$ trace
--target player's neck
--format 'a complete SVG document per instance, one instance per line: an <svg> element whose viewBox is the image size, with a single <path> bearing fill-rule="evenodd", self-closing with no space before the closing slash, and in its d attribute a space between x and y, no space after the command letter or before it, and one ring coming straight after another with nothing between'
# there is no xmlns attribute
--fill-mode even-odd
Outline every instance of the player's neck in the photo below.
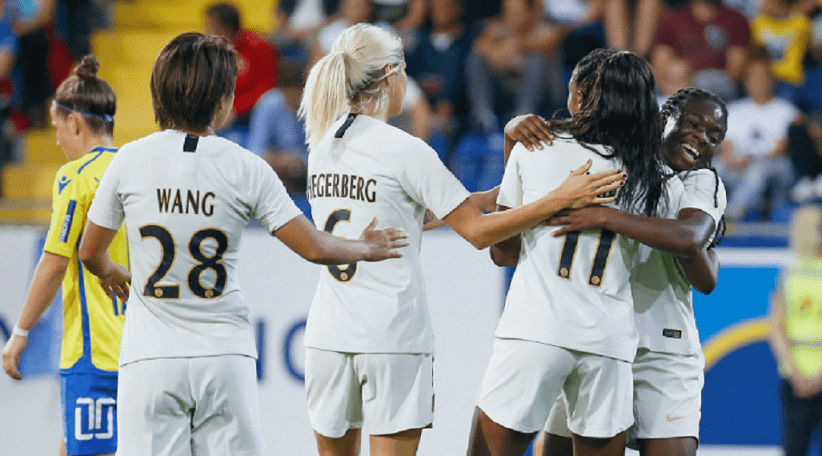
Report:
<svg viewBox="0 0 822 456"><path fill-rule="evenodd" d="M350 113L360 114L364 115L386 122L388 117L386 108L377 110L375 104L369 104L361 107L363 109L351 109Z"/></svg>
<svg viewBox="0 0 822 456"><path fill-rule="evenodd" d="M113 139L111 136L103 134L104 135L92 135L85 138L82 142L83 150L90 151L97 147L112 148L114 147Z"/></svg>

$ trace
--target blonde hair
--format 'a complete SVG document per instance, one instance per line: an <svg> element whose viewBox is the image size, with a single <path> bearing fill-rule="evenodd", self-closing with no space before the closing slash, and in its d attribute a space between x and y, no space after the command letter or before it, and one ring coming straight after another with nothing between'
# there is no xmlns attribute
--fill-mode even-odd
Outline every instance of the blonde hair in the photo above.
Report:
<svg viewBox="0 0 822 456"><path fill-rule="evenodd" d="M798 255L799 259L810 259L822 256L822 207L815 205L807 205L796 210L791 219L790 244L792 249Z"/></svg>
<svg viewBox="0 0 822 456"><path fill-rule="evenodd" d="M372 105L378 111L386 109L387 99L387 92L379 82L392 73L401 69L404 60L402 43L399 37L387 31L373 25L362 23L350 27L343 31L334 42L330 53L318 61L309 72L298 113L305 121L306 138L310 149L315 148L337 117L348 109L355 108L361 111L364 106ZM387 66L395 66L388 73L384 72Z"/></svg>

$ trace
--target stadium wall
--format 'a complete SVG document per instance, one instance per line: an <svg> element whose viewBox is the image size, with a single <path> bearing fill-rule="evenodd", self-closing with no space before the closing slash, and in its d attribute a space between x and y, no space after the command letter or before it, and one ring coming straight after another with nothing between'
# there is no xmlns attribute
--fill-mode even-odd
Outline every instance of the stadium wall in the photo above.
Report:
<svg viewBox="0 0 822 456"><path fill-rule="evenodd" d="M768 299L782 266L791 262L791 255L784 250L720 249L723 265L717 290L710 296L695 295L695 309L706 355L706 385L703 395L702 454L779 454L772 449L780 442L780 416L776 367L767 345L765 320ZM487 251L477 251L448 229L425 234L422 257L437 345L435 362L436 418L434 428L424 433L419 454L423 456L464 454L475 396L491 350L493 329L501 309L506 275L490 262ZM248 229L243 240L239 274L257 336L259 352L258 371L263 425L269 454L317 454L307 417L303 384L302 338L307 311L319 273L326 273L324 268L305 262L260 229ZM32 333L30 346L23 363L25 380L17 383L0 374L0 441L6 454L48 454L56 450L61 433L57 365L59 354L62 313L57 299ZM42 246L44 231L38 228L0 227L0 343L5 343L21 307Z"/></svg>

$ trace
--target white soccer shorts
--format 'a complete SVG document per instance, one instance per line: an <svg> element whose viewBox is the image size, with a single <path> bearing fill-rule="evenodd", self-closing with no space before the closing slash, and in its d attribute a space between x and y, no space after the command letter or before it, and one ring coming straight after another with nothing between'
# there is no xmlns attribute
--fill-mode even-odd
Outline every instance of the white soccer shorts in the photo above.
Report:
<svg viewBox="0 0 822 456"><path fill-rule="evenodd" d="M700 354L688 356L654 352L640 348L632 367L634 378L634 414L635 422L628 432L629 446L636 449L636 439L660 439L684 437L693 437L698 439L699 425L701 414L701 392L704 381L704 357ZM568 428L566 404L559 398L552 409L545 431L551 434L571 438L571 432Z"/></svg>
<svg viewBox="0 0 822 456"><path fill-rule="evenodd" d="M367 435L389 435L408 430L430 427L433 422L434 394L433 377L433 354L414 354L374 353L356 354L306 348L306 361L305 365L308 412L313 429L318 433L329 438L340 438L350 429L362 428Z"/></svg>
<svg viewBox="0 0 822 456"><path fill-rule="evenodd" d="M121 366L119 373L117 418L119 426L118 456L169 456L238 455L257 456L264 452L256 377L256 364L253 358L240 355L221 355L217 356L182 358L163 358L138 361Z"/></svg>
<svg viewBox="0 0 822 456"><path fill-rule="evenodd" d="M572 412L569 427L575 434L595 438L610 438L628 429L633 422L631 402L631 364L624 361L530 341L510 339L496 339L494 350L482 384L477 406L493 421L507 428L524 433L532 433L543 429L555 400L564 392Z"/></svg>

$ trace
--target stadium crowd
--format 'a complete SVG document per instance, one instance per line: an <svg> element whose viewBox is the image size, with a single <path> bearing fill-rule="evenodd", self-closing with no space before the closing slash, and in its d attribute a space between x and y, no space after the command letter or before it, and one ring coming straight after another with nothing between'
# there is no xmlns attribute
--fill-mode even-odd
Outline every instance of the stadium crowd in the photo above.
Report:
<svg viewBox="0 0 822 456"><path fill-rule="evenodd" d="M729 189L728 221L787 221L795 205L822 197L822 87L822 1L806 0L479 0L470 3L459 0L280 0L275 10L278 26L267 35L244 28L239 12L230 2L214 4L204 12L203 31L227 37L237 49L241 62L232 119L221 134L263 156L279 174L292 194L300 199L305 189L306 150L302 125L296 115L307 68L327 53L338 34L353 23L370 22L394 31L403 38L409 82L402 113L392 123L427 141L470 191L492 188L502 178L502 126L515 115L537 112L548 119L563 112L571 70L581 57L599 46L626 49L648 58L656 71L660 104L680 87L698 86L719 94L729 105L728 138L714 164ZM74 59L89 52L89 34L101 24L107 3L102 0L5 0L0 18L0 112L4 125L2 137L7 138L16 131L45 126L46 103L57 83L67 75ZM0 161L12 159L9 146L2 147Z"/></svg>

